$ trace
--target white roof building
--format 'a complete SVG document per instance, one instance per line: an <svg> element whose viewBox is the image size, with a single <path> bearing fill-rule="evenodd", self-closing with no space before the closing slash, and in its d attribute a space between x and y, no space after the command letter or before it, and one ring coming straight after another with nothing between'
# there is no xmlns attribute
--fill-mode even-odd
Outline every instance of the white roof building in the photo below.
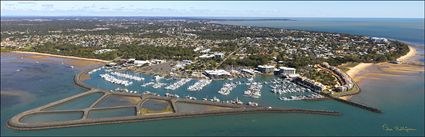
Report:
<svg viewBox="0 0 425 137"><path fill-rule="evenodd" d="M275 66L267 65L266 65L258 65L258 68L273 69L275 68Z"/></svg>
<svg viewBox="0 0 425 137"><path fill-rule="evenodd" d="M231 73L228 72L224 70L220 69L218 70L205 70L204 74L209 77L212 78L222 78L231 76Z"/></svg>

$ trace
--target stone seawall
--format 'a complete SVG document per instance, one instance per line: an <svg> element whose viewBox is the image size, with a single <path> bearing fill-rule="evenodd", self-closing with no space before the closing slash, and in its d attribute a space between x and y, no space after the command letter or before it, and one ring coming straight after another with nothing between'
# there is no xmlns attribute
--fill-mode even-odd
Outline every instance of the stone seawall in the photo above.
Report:
<svg viewBox="0 0 425 137"><path fill-rule="evenodd" d="M85 69L78 73L74 76L74 82L76 85L88 90L90 90L93 88L87 85L82 81L84 81L83 78L84 75L89 75L88 72L94 69L101 67L102 66L95 65L97 66L90 67Z"/></svg>
<svg viewBox="0 0 425 137"><path fill-rule="evenodd" d="M30 125L23 123L17 123L9 120L7 127L18 130L39 130L44 129L59 128L81 126L89 125L110 124L126 123L133 122L137 122L155 120L161 120L181 118L188 118L202 116L210 116L231 115L253 113L265 113L263 112L272 113L296 113L313 114L333 116L339 116L340 114L339 112L318 110L293 109L272 109L266 108L260 107L262 108L249 108L230 110L223 110L203 112L176 114L151 115L149 116L132 116L120 118L111 118L91 119L80 121L81 120L71 121L59 122L54 124L50 123L41 124L36 126Z"/></svg>

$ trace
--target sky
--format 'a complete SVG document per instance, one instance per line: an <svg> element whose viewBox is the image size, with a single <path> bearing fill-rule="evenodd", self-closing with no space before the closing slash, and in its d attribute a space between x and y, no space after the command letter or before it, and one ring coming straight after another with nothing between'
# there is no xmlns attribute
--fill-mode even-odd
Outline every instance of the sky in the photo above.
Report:
<svg viewBox="0 0 425 137"><path fill-rule="evenodd" d="M334 17L357 18L424 18L424 1L331 1L269 1L265 2L255 1L167 1L99 1L9 1L1 1L1 16L160 16L193 17Z"/></svg>

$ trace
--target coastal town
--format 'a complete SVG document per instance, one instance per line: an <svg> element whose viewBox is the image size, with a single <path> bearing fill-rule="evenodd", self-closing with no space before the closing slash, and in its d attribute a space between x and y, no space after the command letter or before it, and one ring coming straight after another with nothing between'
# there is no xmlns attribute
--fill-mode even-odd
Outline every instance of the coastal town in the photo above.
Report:
<svg viewBox="0 0 425 137"><path fill-rule="evenodd" d="M1 94L1 136L300 136L424 136L425 66L425 1L131 1L32 1L9 0L1 2L0 26Z"/></svg>
<svg viewBox="0 0 425 137"><path fill-rule="evenodd" d="M175 89L188 82L192 78L201 80L189 87L187 91L198 91L215 79L253 78L257 76L276 76L318 93L328 93L340 96L354 94L360 90L349 76L337 66L345 63L368 62L381 62L386 61L398 63L397 58L409 51L406 44L384 38L359 36L337 33L331 33L244 26L225 25L213 20L198 18L149 18L121 20L115 19L109 19L93 21L92 19L68 19L64 25L65 20L58 19L32 20L22 20L6 19L2 21L1 44L2 50L8 49L101 59L112 61L106 66L126 70L163 77L182 78L179 82L169 85L159 82L144 83L144 87L150 85L157 88ZM117 72L99 75L105 80L115 84L126 86L133 84L131 80L142 81L143 78ZM250 82L250 88L243 94L256 98L260 97L262 84ZM234 82L224 84L219 93L226 96L238 84ZM18 27L26 24L38 25L38 27ZM274 92L279 93L285 92L274 88ZM79 24L77 28L74 24Z"/></svg>

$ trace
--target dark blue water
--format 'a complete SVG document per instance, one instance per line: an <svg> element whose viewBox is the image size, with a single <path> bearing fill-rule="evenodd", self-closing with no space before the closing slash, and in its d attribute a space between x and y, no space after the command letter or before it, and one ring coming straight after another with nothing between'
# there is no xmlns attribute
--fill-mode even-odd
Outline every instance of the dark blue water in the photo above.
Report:
<svg viewBox="0 0 425 137"><path fill-rule="evenodd" d="M365 18L361 19L357 18L292 18L296 21L221 21L217 23L236 25L256 26L267 27L271 27L289 29L295 29L315 31L333 32L362 35L384 37L406 41L417 44L424 45L424 19L381 19Z"/></svg>

